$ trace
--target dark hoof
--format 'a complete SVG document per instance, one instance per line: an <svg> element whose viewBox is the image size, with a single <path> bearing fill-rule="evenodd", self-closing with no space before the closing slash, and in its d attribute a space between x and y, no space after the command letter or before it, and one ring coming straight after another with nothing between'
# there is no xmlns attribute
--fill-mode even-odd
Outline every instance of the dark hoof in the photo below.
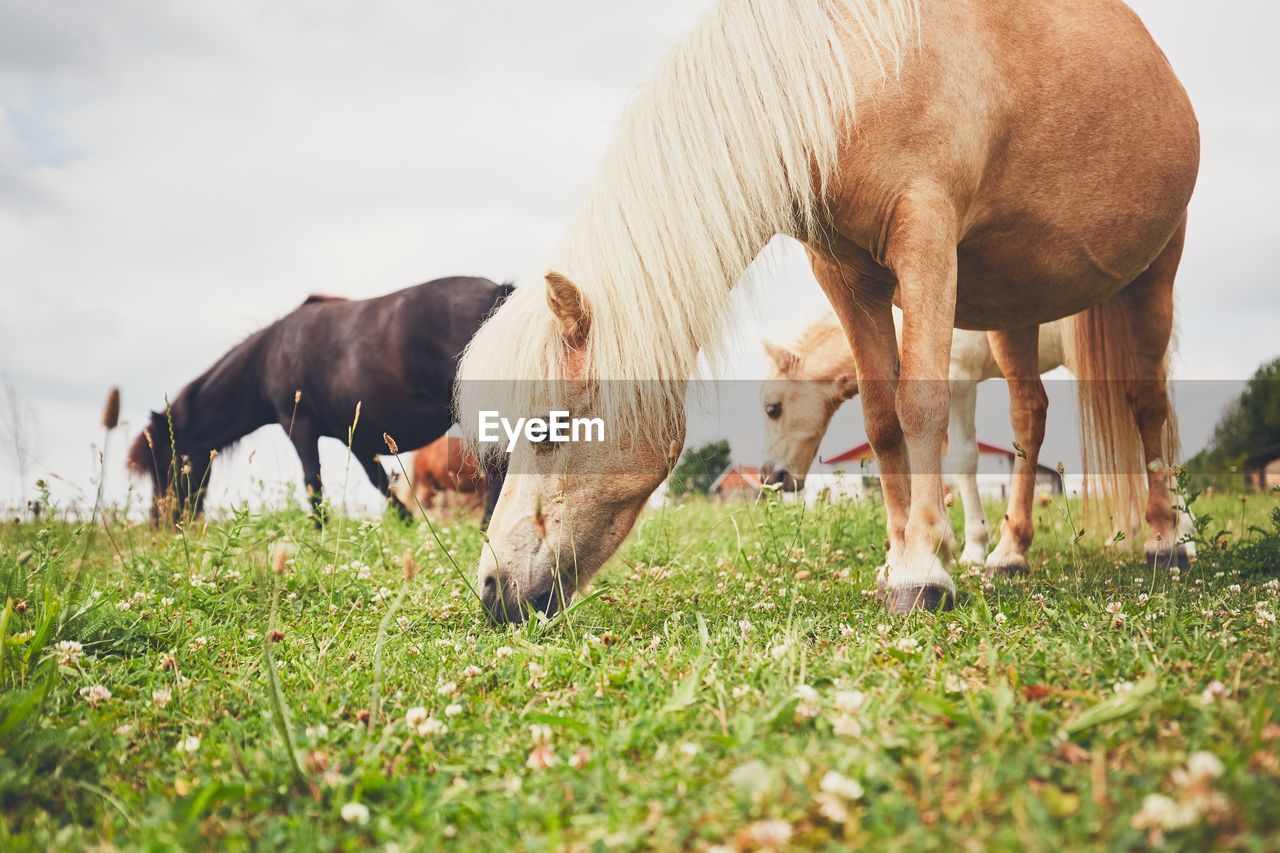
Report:
<svg viewBox="0 0 1280 853"><path fill-rule="evenodd" d="M1145 554L1147 569L1168 569L1176 566L1181 570L1186 570L1190 568L1190 559L1185 549L1180 547L1175 549L1160 551L1150 551Z"/></svg>
<svg viewBox="0 0 1280 853"><path fill-rule="evenodd" d="M943 586L929 585L920 587L900 588L889 588L884 591L884 598L887 611L891 613L908 613L920 610L931 611L950 610L954 605L954 595L950 590Z"/></svg>
<svg viewBox="0 0 1280 853"><path fill-rule="evenodd" d="M1030 569L1025 559L1020 556L1014 556L993 561L989 559L986 565L986 574L988 578L1005 578L1024 577L1030 573Z"/></svg>

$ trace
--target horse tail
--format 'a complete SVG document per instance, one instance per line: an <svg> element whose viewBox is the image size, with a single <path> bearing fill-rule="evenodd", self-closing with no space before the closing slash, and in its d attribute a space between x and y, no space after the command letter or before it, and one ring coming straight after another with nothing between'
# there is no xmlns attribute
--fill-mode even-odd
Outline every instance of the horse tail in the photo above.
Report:
<svg viewBox="0 0 1280 853"><path fill-rule="evenodd" d="M1078 387L1086 517L1109 538L1122 531L1131 543L1140 534L1146 494L1146 468L1144 451L1130 402L1131 382L1137 378L1127 302L1119 294L1074 316L1070 339ZM1179 452L1178 430L1175 415L1170 407L1163 434L1161 458L1167 462Z"/></svg>

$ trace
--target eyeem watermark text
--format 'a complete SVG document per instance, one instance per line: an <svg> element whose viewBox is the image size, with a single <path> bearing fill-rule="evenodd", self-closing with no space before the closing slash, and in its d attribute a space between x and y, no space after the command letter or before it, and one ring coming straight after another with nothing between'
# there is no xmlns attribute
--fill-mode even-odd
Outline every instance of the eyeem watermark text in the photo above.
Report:
<svg viewBox="0 0 1280 853"><path fill-rule="evenodd" d="M479 441L486 443L500 442L505 434L507 452L511 454L522 434L531 443L599 442L603 442L605 432L603 418L571 418L569 411L553 410L548 413L548 418L517 418L514 425L497 411L483 410L479 412Z"/></svg>

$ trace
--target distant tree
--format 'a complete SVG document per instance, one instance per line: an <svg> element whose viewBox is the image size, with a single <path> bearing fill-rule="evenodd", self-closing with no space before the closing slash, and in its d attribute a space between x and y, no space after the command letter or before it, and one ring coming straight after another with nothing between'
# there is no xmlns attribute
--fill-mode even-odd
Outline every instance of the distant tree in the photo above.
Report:
<svg viewBox="0 0 1280 853"><path fill-rule="evenodd" d="M708 494L714 481L731 464L731 452L728 440L720 440L708 443L696 449L687 449L670 477L670 493L677 496L692 493L699 494Z"/></svg>
<svg viewBox="0 0 1280 853"><path fill-rule="evenodd" d="M1280 444L1280 357L1261 366L1248 382L1240 397L1227 408L1216 427L1209 446L1188 461L1187 470L1208 483L1225 486L1243 485L1242 466L1247 457Z"/></svg>

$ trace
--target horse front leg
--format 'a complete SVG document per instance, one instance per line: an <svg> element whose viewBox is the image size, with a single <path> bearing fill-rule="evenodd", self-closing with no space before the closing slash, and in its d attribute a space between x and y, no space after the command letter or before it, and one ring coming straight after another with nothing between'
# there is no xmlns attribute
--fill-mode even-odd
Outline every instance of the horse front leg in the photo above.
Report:
<svg viewBox="0 0 1280 853"><path fill-rule="evenodd" d="M327 520L327 509L325 505L318 446L319 432L307 420L295 419L292 431L289 437L299 458L302 467L304 488L311 508L311 517L317 528L321 527Z"/></svg>
<svg viewBox="0 0 1280 853"><path fill-rule="evenodd" d="M957 269L955 226L945 196L925 190L902 199L894 210L885 256L888 267L896 274L903 315L901 366L895 406L911 468L910 509L905 534L905 547L900 559L890 565L886 584L886 605L891 612L946 609L955 603L955 585L947 570L951 557L943 546L946 522L941 467L950 407L950 355L955 312Z"/></svg>
<svg viewBox="0 0 1280 853"><path fill-rule="evenodd" d="M977 475L979 456L976 432L976 404L978 385L976 380L968 378L957 378L953 372L948 433L948 450L946 468L953 478L960 496L964 518L965 543L959 562L964 565L982 565L986 562L989 543L989 530L978 486Z"/></svg>
<svg viewBox="0 0 1280 853"><path fill-rule="evenodd" d="M1039 370L1038 340L1039 326L989 332L989 338L996 361L1007 380L1010 393L1010 413L1016 441L1022 449L1015 461L1008 507L1002 523L1000 540L986 563L988 575L1009 575L1026 574L1030 570L1026 558L1033 536L1033 505L1038 467L1038 456L1043 442L1048 401Z"/></svg>
<svg viewBox="0 0 1280 853"><path fill-rule="evenodd" d="M809 250L811 266L841 323L853 352L863 407L866 433L878 464L885 507L888 545L885 564L880 568L880 574L900 556L905 545L905 531L910 499L910 470L894 403L897 389L897 345L891 307L891 289L861 280L858 273L821 254Z"/></svg>

